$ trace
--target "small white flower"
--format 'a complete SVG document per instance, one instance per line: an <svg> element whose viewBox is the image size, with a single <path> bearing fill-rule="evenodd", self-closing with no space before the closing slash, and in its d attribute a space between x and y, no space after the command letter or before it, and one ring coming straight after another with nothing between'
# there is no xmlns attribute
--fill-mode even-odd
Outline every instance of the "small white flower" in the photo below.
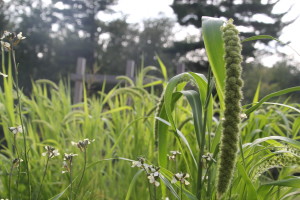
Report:
<svg viewBox="0 0 300 200"><path fill-rule="evenodd" d="M73 146L77 146L83 153L85 151L87 147L90 143L96 141L94 140L90 140L87 138L82 141L80 140L78 143L71 141L71 143Z"/></svg>
<svg viewBox="0 0 300 200"><path fill-rule="evenodd" d="M158 172L156 172L157 174L151 173L148 177L150 183L155 185L157 188L160 184L156 179L160 176L158 176Z"/></svg>
<svg viewBox="0 0 300 200"><path fill-rule="evenodd" d="M73 159L72 158L75 156L78 156L78 154L69 153L71 154L69 154L65 153L64 155L64 159L65 161L69 161Z"/></svg>
<svg viewBox="0 0 300 200"><path fill-rule="evenodd" d="M213 158L213 154L211 153L207 153L207 154L202 156L202 158L207 160L208 161L214 160L212 161L216 162L217 161Z"/></svg>
<svg viewBox="0 0 300 200"><path fill-rule="evenodd" d="M20 125L16 127L9 127L9 130L15 135L18 133L23 133L23 130L21 125Z"/></svg>
<svg viewBox="0 0 300 200"><path fill-rule="evenodd" d="M61 172L63 173L67 173L70 172L72 164L73 158L74 157L79 155L77 154L70 153L70 154L65 153L64 155L63 168L66 170Z"/></svg>
<svg viewBox="0 0 300 200"><path fill-rule="evenodd" d="M131 168L132 167L136 167L141 168L142 167L142 163L139 161L133 161L132 164Z"/></svg>
<svg viewBox="0 0 300 200"><path fill-rule="evenodd" d="M42 156L49 156L47 157L52 158L56 156L60 155L60 154L57 149L53 148L55 147L50 146L46 145L48 146L45 146L45 148L47 151L43 153L42 152Z"/></svg>
<svg viewBox="0 0 300 200"><path fill-rule="evenodd" d="M18 35L17 33L17 39L19 40L23 40L27 38L22 36L22 32L21 31Z"/></svg>
<svg viewBox="0 0 300 200"><path fill-rule="evenodd" d="M130 167L136 167L141 168L145 170L150 166L144 162L147 160L143 157L138 157L138 161L134 161L132 162L132 166Z"/></svg>
<svg viewBox="0 0 300 200"><path fill-rule="evenodd" d="M243 114L240 114L240 118L243 119L247 119L247 115L245 113L241 113Z"/></svg>
<svg viewBox="0 0 300 200"><path fill-rule="evenodd" d="M167 155L169 160L174 160L172 161L176 160L176 156L179 155L180 155L182 154L178 151L170 151L170 156L169 154Z"/></svg>
<svg viewBox="0 0 300 200"><path fill-rule="evenodd" d="M14 34L10 32L5 30L1 38L0 39L1 40L6 39L10 39L14 37Z"/></svg>
<svg viewBox="0 0 300 200"><path fill-rule="evenodd" d="M23 160L19 158L15 158L12 162L13 164L13 168L19 167L20 163L24 161Z"/></svg>
<svg viewBox="0 0 300 200"><path fill-rule="evenodd" d="M157 172L157 174L160 168L155 166L151 165L144 164L145 167L148 173L153 173L153 174Z"/></svg>
<svg viewBox="0 0 300 200"><path fill-rule="evenodd" d="M190 184L186 179L190 177L188 173L176 173L175 175L174 173L173 180L172 178L171 183L173 183L173 184L177 182L178 181L180 181L181 184L188 185Z"/></svg>

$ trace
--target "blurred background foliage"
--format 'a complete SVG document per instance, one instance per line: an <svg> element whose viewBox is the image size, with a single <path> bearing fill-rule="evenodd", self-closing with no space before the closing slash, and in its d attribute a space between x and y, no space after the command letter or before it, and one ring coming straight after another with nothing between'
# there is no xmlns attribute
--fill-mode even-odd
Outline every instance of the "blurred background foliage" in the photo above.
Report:
<svg viewBox="0 0 300 200"><path fill-rule="evenodd" d="M145 20L139 24L128 23L126 16L108 21L102 20L99 13L114 14L112 6L118 4L118 0L78 0L74 1L66 0L22 0L16 1L6 0L0 2L0 33L5 30L21 32L28 38L22 42L17 51L17 59L20 64L21 82L24 92L28 94L31 90L31 79L35 80L45 78L58 82L61 77L65 77L75 71L77 57L83 57L87 59L88 72L107 74L124 74L127 60L134 60L139 66L158 65L154 55L159 55L168 69L169 74L174 75L178 63L185 63L187 70L204 73L208 66L203 43L200 34L198 37L188 36L180 41L176 40L175 33L172 31L176 23L182 26L192 25L200 29L202 16L220 17L225 19L233 18L240 29L242 39L255 35L271 35L278 38L282 29L294 21L283 22L282 18L287 12L275 14L271 11L278 1L243 0L239 1L201 0L175 0L171 6L177 18L177 23L173 20L166 17L161 17ZM283 60L272 68L265 67L255 58L256 54L267 54L268 52L263 50L255 51L255 42L244 43L243 53L245 61L244 65L245 91L245 101L249 103L260 79L261 83L261 94L264 95L273 91L300 84L299 71L295 63ZM258 42L268 47L269 40L262 40ZM259 16L266 18L266 22L256 20Z"/></svg>

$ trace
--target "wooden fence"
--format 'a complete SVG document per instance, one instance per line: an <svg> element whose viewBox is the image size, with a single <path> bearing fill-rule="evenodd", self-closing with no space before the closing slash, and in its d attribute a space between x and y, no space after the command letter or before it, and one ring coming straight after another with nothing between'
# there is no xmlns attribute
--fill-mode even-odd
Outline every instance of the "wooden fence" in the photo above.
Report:
<svg viewBox="0 0 300 200"><path fill-rule="evenodd" d="M92 81L95 83L102 83L105 81L106 83L115 84L121 81L116 78L121 75L101 75L87 74L85 73L86 69L86 59L81 57L77 59L77 63L76 72L71 74L71 80L76 82L75 83L74 93L73 102L76 103L81 102L81 101L83 97L83 81L87 82ZM125 76L129 77L130 79L134 80L135 65L134 61L130 60L128 60L126 64L126 71ZM176 74L184 73L185 69L185 68L184 64L181 64L177 66L176 70Z"/></svg>

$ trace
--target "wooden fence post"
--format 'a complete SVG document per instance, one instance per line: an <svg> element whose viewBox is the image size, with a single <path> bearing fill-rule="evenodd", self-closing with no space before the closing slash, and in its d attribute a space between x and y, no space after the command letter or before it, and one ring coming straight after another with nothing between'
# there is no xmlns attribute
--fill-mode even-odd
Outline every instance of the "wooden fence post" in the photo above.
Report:
<svg viewBox="0 0 300 200"><path fill-rule="evenodd" d="M127 60L126 67L126 76L133 80L134 78L134 74L135 62L132 60Z"/></svg>
<svg viewBox="0 0 300 200"><path fill-rule="evenodd" d="M74 96L73 103L75 104L81 102L83 97L83 82L85 81L84 78L86 66L86 59L81 57L80 56L77 60L76 75L82 76L81 77L81 79L75 81Z"/></svg>
<svg viewBox="0 0 300 200"><path fill-rule="evenodd" d="M176 72L177 75L182 73L185 72L185 64L183 63L181 63L177 65Z"/></svg>

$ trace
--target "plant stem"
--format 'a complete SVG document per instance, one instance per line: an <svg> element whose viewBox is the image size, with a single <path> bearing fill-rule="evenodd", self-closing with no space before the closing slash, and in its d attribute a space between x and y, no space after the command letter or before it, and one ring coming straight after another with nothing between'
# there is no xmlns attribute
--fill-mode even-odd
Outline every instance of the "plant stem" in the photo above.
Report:
<svg viewBox="0 0 300 200"><path fill-rule="evenodd" d="M214 80L213 80L211 68L209 66L208 73L208 81L207 85L208 85L207 89L207 93L205 105L205 117L207 116L207 112L206 112L209 105L209 103L211 96L213 88ZM211 190L212 186L211 179L211 173L212 173L211 169L212 163L214 161L210 161L209 165L208 165L206 173L204 177L207 177L207 190L206 195L207 193L207 199L210 198L211 198ZM211 152L211 131L212 130L208 129L208 151Z"/></svg>
<svg viewBox="0 0 300 200"><path fill-rule="evenodd" d="M182 193L182 183L180 181L180 196L181 194L180 200L184 199L181 197L183 196Z"/></svg>
<svg viewBox="0 0 300 200"><path fill-rule="evenodd" d="M203 183L202 185L202 180L203 162L202 157L204 154L205 141L205 137L207 122L207 108L208 108L211 95L212 88L211 81L211 71L209 67L209 73L208 71L209 76L208 77L207 90L207 94L204 107L204 115L201 139L201 144L199 158L198 164L198 168L197 187L197 198L200 200L201 200L202 191ZM208 150L210 150L210 134L209 137L209 144Z"/></svg>
<svg viewBox="0 0 300 200"><path fill-rule="evenodd" d="M154 200L156 200L156 186L154 184L153 188L154 186Z"/></svg>
<svg viewBox="0 0 300 200"><path fill-rule="evenodd" d="M86 157L86 153L87 149L85 149L84 152L84 166L82 174L80 180L78 184L77 189L75 193L75 198L74 198L75 200L77 196L77 192L78 192L83 179L83 177L85 173L87 160Z"/></svg>
<svg viewBox="0 0 300 200"><path fill-rule="evenodd" d="M12 199L11 191L11 187L12 173L14 164L12 161L12 165L10 171L8 185L8 193L9 199Z"/></svg>
<svg viewBox="0 0 300 200"><path fill-rule="evenodd" d="M16 142L16 138L17 134L14 134L13 148L17 156L18 159L20 157L18 152Z"/></svg>
<svg viewBox="0 0 300 200"><path fill-rule="evenodd" d="M150 198L150 200L154 199L152 197L151 190L151 186L149 181L146 182L148 182L148 186ZM148 179L147 175L146 176Z"/></svg>
<svg viewBox="0 0 300 200"><path fill-rule="evenodd" d="M9 199L12 199L11 192L11 187L12 175L14 166L14 162L12 162L11 169L10 168L9 183L9 189L8 193ZM19 162L20 157L17 149L16 140L16 134L14 134L13 146L13 150L14 152L12 153L16 153L18 161ZM18 191L18 187L19 175L20 169L19 167L18 174L17 185L17 189Z"/></svg>
<svg viewBox="0 0 300 200"><path fill-rule="evenodd" d="M30 177L29 166L28 161L29 163L27 152L26 135L26 130L24 127L23 118L22 120L21 105L21 100L19 92L18 74L18 71L16 63L15 54L13 47L13 43L11 41L11 49L13 65L15 70L15 72L16 88L18 103L18 112L21 124L22 129L23 131L23 135L24 151L25 161L27 176L28 185L29 191L28 189L29 195L29 199L31 199L31 192Z"/></svg>
<svg viewBox="0 0 300 200"><path fill-rule="evenodd" d="M48 164L50 157L49 159L49 155L48 154L45 167L42 180L41 182L39 191L37 196L37 200L39 200L39 196L41 192L43 183L45 178L47 169L48 168Z"/></svg>
<svg viewBox="0 0 300 200"><path fill-rule="evenodd" d="M17 157L20 163L20 156L17 148L16 137L18 135L14 134L14 148L17 155ZM20 172L21 168L19 166L18 168L18 172L17 176L16 189L18 191L19 182L20 178L19 180L20 176Z"/></svg>
<svg viewBox="0 0 300 200"><path fill-rule="evenodd" d="M199 156L198 167L197 187L197 198L200 200L201 200L202 186L202 179L203 163L202 156L204 155L205 137L206 126L207 116L207 110L205 107L204 113L203 128L202 133L201 144Z"/></svg>
<svg viewBox="0 0 300 200"><path fill-rule="evenodd" d="M72 159L71 157L70 164L70 180L69 178L70 182L70 200L72 200L72 194L73 190L72 192L73 187L72 178Z"/></svg>

